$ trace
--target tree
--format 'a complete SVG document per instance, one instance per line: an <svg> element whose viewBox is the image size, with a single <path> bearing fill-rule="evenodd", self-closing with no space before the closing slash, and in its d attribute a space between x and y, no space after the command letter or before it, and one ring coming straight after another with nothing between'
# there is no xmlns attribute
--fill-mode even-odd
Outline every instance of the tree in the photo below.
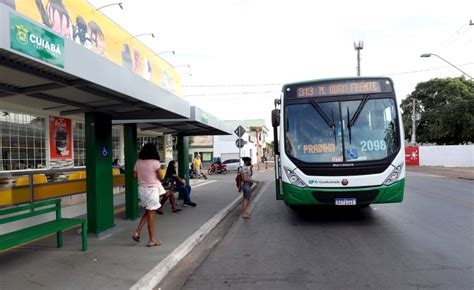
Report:
<svg viewBox="0 0 474 290"><path fill-rule="evenodd" d="M419 83L411 94L401 103L402 115L406 138L409 138L412 132L412 119L413 99L416 100L415 104L416 112L421 114L421 119L418 121L416 129L416 138L418 142L432 143L449 145L456 144L465 144L469 142L474 142L474 81L461 77L457 78L448 78L442 79L438 78L425 82Z"/></svg>

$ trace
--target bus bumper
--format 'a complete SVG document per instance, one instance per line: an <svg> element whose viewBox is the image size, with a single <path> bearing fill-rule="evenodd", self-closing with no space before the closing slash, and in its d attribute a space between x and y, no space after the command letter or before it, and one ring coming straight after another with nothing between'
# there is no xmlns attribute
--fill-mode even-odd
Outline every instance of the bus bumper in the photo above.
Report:
<svg viewBox="0 0 474 290"><path fill-rule="evenodd" d="M385 185L372 187L350 188L302 188L283 182L282 183L282 189L284 202L288 205L335 205L335 198L357 198L357 205L362 205L376 203L395 203L403 201L405 180L403 179L385 187Z"/></svg>

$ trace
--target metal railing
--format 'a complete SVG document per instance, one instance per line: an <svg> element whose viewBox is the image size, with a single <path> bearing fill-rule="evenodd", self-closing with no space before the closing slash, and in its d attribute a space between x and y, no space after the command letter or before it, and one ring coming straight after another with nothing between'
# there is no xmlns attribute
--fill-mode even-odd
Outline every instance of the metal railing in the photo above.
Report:
<svg viewBox="0 0 474 290"><path fill-rule="evenodd" d="M29 187L29 201L14 202L7 204L0 204L0 208L6 207L14 205L35 202L35 187L42 186L40 187L81 182L85 182L86 178L84 178L69 180L67 176L61 177L64 175L76 172L85 171L87 167L83 166L82 167L42 170L43 169L35 170L20 170L4 172L0 172L0 179L7 183L5 186L0 185L0 194L5 194L5 191L11 190L10 194L14 194L13 190ZM72 192L64 194L53 195L48 198L40 198L42 199L46 199L69 196L86 193L84 191L80 191L78 192ZM18 185L16 184L20 177L28 177L28 185ZM35 183L34 176L44 175L46 179L46 182ZM124 185L120 181L115 183L114 187ZM113 175L116 176L124 176L124 174Z"/></svg>

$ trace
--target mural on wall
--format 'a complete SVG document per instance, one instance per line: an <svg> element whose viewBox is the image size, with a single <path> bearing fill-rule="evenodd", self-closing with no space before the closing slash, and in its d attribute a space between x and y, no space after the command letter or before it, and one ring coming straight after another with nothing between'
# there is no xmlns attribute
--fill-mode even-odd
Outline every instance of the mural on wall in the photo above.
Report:
<svg viewBox="0 0 474 290"><path fill-rule="evenodd" d="M93 51L139 76L175 94L180 95L180 77L173 69L171 65L159 57L150 49L116 24L84 0L0 0L0 3L4 4L27 17L44 25L65 38L71 39L78 44Z"/></svg>

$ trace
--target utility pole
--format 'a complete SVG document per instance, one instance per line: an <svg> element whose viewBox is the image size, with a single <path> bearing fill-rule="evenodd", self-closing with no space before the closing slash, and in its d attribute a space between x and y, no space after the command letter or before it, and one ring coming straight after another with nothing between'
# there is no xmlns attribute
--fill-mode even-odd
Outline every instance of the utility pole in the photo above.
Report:
<svg viewBox="0 0 474 290"><path fill-rule="evenodd" d="M413 98L412 119L412 129L411 142L412 144L416 144L416 110L416 100Z"/></svg>
<svg viewBox="0 0 474 290"><path fill-rule="evenodd" d="M358 41L358 43L354 42L354 49L357 50L357 76L360 76L360 50L362 50L364 45L363 41Z"/></svg>

